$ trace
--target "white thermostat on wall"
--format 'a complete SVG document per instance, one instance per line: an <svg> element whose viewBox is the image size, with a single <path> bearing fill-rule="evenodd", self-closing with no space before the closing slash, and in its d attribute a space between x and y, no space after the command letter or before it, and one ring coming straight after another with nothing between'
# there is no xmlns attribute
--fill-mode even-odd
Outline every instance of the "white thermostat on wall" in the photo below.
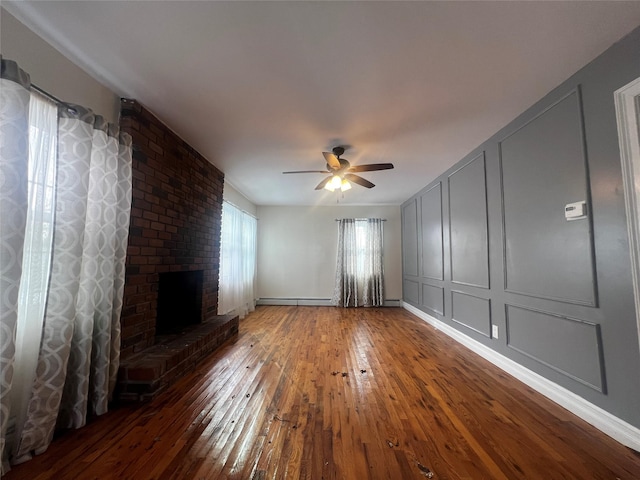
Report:
<svg viewBox="0 0 640 480"><path fill-rule="evenodd" d="M586 218L587 214L586 207L586 201L579 201L581 202L576 202L565 205L565 218L567 221L571 221Z"/></svg>

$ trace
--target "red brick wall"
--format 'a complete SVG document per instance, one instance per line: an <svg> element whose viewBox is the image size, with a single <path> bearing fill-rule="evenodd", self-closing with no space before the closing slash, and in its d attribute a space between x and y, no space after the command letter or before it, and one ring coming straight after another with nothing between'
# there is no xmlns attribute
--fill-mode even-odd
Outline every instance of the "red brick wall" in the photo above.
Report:
<svg viewBox="0 0 640 480"><path fill-rule="evenodd" d="M203 319L217 314L220 233L224 174L170 130L152 114L134 100L121 99L121 129L131 134L133 141L133 185L131 219L126 266L124 305L121 319L122 333L121 356L124 359L136 352L154 344L158 283L159 273L170 271L203 270Z"/></svg>

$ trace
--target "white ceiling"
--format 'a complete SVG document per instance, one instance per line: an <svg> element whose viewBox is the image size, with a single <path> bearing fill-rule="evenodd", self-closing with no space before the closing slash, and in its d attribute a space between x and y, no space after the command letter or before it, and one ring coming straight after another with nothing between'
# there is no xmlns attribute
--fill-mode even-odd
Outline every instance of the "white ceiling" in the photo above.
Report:
<svg viewBox="0 0 640 480"><path fill-rule="evenodd" d="M23 2L3 2L14 15L116 93L141 102L224 172L228 181L257 205L336 205L400 204L640 23L640 1L627 2L346 2L78 1ZM324 169L323 152L338 144L352 146L344 155L352 164L394 162L395 170L361 174L378 186L370 190L357 186L343 195L313 190L322 174L281 175L282 170Z"/></svg>

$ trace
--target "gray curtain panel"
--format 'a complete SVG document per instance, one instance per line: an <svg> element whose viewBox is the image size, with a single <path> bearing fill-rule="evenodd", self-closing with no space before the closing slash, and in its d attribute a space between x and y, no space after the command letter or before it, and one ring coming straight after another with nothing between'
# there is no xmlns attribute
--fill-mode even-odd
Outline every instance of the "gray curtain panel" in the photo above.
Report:
<svg viewBox="0 0 640 480"><path fill-rule="evenodd" d="M51 279L36 377L15 459L19 462L45 450L51 441L55 427L78 428L85 424L88 413L101 414L106 412L108 400L113 391L119 361L120 315L124 282L124 266L131 200L131 138L127 135L118 136L118 127L106 123L104 119L79 106L60 106L58 134L58 177Z"/></svg>
<svg viewBox="0 0 640 480"><path fill-rule="evenodd" d="M382 306L384 302L383 241L383 220L371 218L372 219L339 219L338 250L334 293L332 299L332 305L345 307L372 306Z"/></svg>

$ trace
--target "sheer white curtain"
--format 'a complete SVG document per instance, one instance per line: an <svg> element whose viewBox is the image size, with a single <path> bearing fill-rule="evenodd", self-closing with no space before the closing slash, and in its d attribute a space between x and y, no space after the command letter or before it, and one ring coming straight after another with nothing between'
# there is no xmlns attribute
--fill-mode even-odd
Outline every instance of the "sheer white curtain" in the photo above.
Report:
<svg viewBox="0 0 640 480"><path fill-rule="evenodd" d="M104 413L114 388L119 363L120 323L131 196L131 139L129 135L119 135L119 128L80 106L57 105L30 91L29 78L15 63L1 58L0 143L0 271L1 275L0 316L0 444L4 463L11 452L11 462L20 463L47 449L56 427L77 428L84 425L88 415ZM7 445L7 428L11 418L15 423L14 434Z"/></svg>
<svg viewBox="0 0 640 480"><path fill-rule="evenodd" d="M384 301L383 244L383 220L372 218L368 219L339 219L338 250L334 293L332 299L332 305L347 307L370 306L382 306Z"/></svg>
<svg viewBox="0 0 640 480"><path fill-rule="evenodd" d="M15 417L15 437L19 438L26 418L26 406L35 376L43 325L47 290L50 274L54 218L57 141L58 111L56 103L35 92L31 92L29 113L29 145L27 217L21 278L19 292L19 305L17 321L15 366L11 402L11 410Z"/></svg>
<svg viewBox="0 0 640 480"><path fill-rule="evenodd" d="M236 313L243 317L255 308L256 259L257 251L257 220L253 217L227 202L224 202L222 216L219 290L218 309L219 314Z"/></svg>

